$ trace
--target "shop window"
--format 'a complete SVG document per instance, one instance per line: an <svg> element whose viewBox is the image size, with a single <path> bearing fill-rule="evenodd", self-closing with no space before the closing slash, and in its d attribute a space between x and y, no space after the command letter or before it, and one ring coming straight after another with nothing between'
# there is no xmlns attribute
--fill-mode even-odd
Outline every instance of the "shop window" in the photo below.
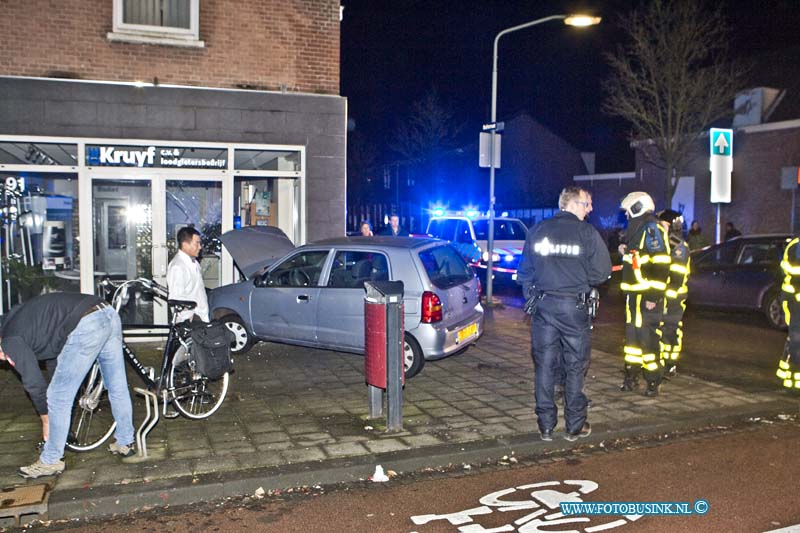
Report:
<svg viewBox="0 0 800 533"><path fill-rule="evenodd" d="M284 171L299 172L301 168L299 151L259 150L241 150L237 149L234 153L234 168L237 170L261 170Z"/></svg>
<svg viewBox="0 0 800 533"><path fill-rule="evenodd" d="M0 250L0 260L6 276L0 304L6 311L14 304L24 302L42 293L55 291L70 292L80 292L80 281L78 271L78 180L75 174L22 172L18 173L0 173L0 180L5 188L0 198L0 223L6 240Z"/></svg>
<svg viewBox="0 0 800 533"><path fill-rule="evenodd" d="M109 40L129 42L139 42L183 46L204 47L204 42L199 39L199 0L113 0L113 31L107 35Z"/></svg>

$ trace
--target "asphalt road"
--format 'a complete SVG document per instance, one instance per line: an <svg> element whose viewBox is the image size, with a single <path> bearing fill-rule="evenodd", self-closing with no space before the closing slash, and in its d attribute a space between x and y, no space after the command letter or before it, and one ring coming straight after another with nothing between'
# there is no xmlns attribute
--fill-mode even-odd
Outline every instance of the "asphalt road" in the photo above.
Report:
<svg viewBox="0 0 800 533"><path fill-rule="evenodd" d="M786 337L786 332L770 328L761 314L754 312L727 312L689 307L684 318L684 346L679 372L688 374L751 392L775 391L781 387L775 375ZM620 367L624 333L624 297L615 290L602 298L597 318L594 323L592 343L594 348L613 354L620 354ZM497 291L498 299L506 305L521 307L523 302L519 289L507 286L500 286Z"/></svg>
<svg viewBox="0 0 800 533"><path fill-rule="evenodd" d="M90 524L53 524L53 530L92 532L200 531L331 532L373 531L402 533L512 531L527 533L538 531L597 531L609 529L644 532L697 531L768 531L800 524L800 494L796 491L800 468L796 450L800 449L800 427L795 419L768 423L759 420L743 427L676 435L654 442L619 442L574 449L568 454L540 457L530 463L507 461L481 468L458 467L454 471L394 478L386 483L363 482L325 492L318 488L289 494L271 495L259 500L253 498L212 506L176 509ZM659 516L559 516L559 502L685 502L691 510L707 511L702 514Z"/></svg>

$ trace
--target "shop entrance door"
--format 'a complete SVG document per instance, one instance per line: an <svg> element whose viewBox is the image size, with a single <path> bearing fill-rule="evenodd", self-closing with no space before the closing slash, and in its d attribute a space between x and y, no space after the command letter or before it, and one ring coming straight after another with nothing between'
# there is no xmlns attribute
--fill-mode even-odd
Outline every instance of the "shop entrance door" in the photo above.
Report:
<svg viewBox="0 0 800 533"><path fill-rule="evenodd" d="M98 222L98 233L97 237L95 267L97 271L103 272L112 277L128 277L128 247L131 242L131 225L127 219L129 208L128 201L101 199L97 202L95 218Z"/></svg>
<svg viewBox="0 0 800 533"><path fill-rule="evenodd" d="M183 226L192 226L201 232L203 245L200 262L206 288L213 289L226 281L219 238L222 231L223 209L222 192L224 179L220 176L198 176L191 179L182 179L174 174L158 175L143 175L119 170L99 172L92 177L92 194L95 285L99 294L99 284L106 276L116 283L141 277L150 278L165 286L168 264L178 250L176 239L177 231ZM124 300L121 317L128 332L132 326L147 335L149 326L162 326L168 324L168 311L164 304L140 291L132 291Z"/></svg>

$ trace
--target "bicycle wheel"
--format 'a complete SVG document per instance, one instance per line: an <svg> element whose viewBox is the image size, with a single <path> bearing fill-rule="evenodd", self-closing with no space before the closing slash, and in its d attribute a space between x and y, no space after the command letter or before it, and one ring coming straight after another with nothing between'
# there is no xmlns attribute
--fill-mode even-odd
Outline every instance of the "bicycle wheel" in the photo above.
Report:
<svg viewBox="0 0 800 533"><path fill-rule="evenodd" d="M111 436L116 426L112 413L107 391L104 386L103 380L100 372L99 364L95 363L89 372L78 390L72 410L69 431L66 444L67 448L74 451L86 451L95 449Z"/></svg>
<svg viewBox="0 0 800 533"><path fill-rule="evenodd" d="M210 417L222 404L227 392L229 381L229 373L225 373L222 377L216 380L211 380L195 372L190 367L187 349L181 344L176 353L169 371L169 387L174 406L183 415L192 419L200 419Z"/></svg>

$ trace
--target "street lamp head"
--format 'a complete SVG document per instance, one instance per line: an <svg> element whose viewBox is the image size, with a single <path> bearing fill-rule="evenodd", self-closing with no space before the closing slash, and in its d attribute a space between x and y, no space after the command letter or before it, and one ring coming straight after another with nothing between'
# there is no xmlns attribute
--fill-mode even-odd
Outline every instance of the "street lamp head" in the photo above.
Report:
<svg viewBox="0 0 800 533"><path fill-rule="evenodd" d="M580 14L571 14L565 17L564 22L567 25L579 27L583 27L596 25L601 22L601 17L597 17L588 15Z"/></svg>

